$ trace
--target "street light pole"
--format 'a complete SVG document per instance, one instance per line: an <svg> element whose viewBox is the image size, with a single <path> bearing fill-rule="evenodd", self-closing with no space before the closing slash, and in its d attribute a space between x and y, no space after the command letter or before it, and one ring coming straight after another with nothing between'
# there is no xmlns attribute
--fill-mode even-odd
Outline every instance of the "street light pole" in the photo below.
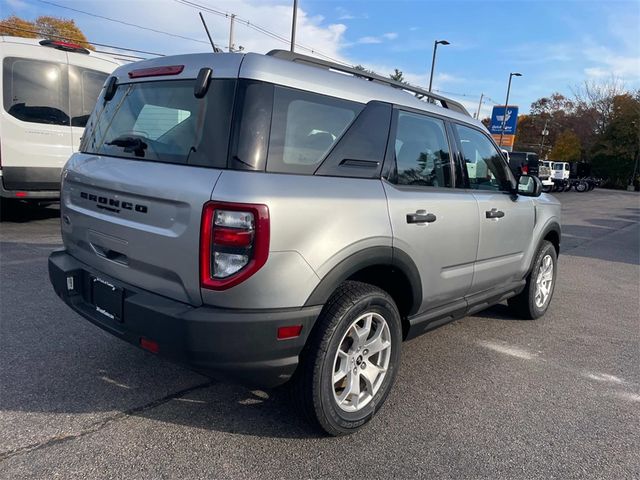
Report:
<svg viewBox="0 0 640 480"><path fill-rule="evenodd" d="M293 13L292 26L291 35L290 52L294 52L295 45L296 29L298 4L298 0L294 0L293 3Z"/></svg>
<svg viewBox="0 0 640 480"><path fill-rule="evenodd" d="M451 43L446 40L437 40L434 42L434 46L432 60L430 76L429 85L428 91L431 92L432 90L432 84L434 72L436 56L437 47L439 44L446 45L451 45L449 44Z"/></svg>
<svg viewBox="0 0 640 480"><path fill-rule="evenodd" d="M499 143L499 147L502 148L502 142L503 138L507 112L510 92L512 77L515 76L519 77L523 75L520 73L514 72L510 74L508 84L507 95L506 93L505 109L503 115L503 119L501 125L501 130Z"/></svg>

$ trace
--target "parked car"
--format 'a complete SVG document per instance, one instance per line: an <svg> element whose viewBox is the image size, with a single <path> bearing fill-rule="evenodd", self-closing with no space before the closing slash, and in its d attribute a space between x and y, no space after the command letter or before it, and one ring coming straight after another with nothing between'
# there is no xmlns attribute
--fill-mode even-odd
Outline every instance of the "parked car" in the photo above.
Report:
<svg viewBox="0 0 640 480"><path fill-rule="evenodd" d="M298 405L313 424L332 435L350 433L367 423L386 400L399 370L402 341L506 299L514 314L532 320L547 312L554 290L560 241L560 204L542 193L538 178L524 173L517 182L488 131L457 102L376 75L289 52L275 51L266 54L200 54L165 57L120 67L107 81L89 121L80 149L64 167L61 206L63 249L49 256L49 277L57 294L74 310L101 328L137 346L217 378L268 387L291 381Z"/></svg>
<svg viewBox="0 0 640 480"><path fill-rule="evenodd" d="M0 36L0 50L2 105L0 109L0 197L4 199L37 200L54 200L59 198L60 176L63 165L78 147L87 121L106 78L120 63L106 55L95 53L78 45L57 41Z"/></svg>
<svg viewBox="0 0 640 480"><path fill-rule="evenodd" d="M537 154L532 152L521 152L518 151L509 153L509 165L516 179L520 174L538 175L539 165L539 158Z"/></svg>

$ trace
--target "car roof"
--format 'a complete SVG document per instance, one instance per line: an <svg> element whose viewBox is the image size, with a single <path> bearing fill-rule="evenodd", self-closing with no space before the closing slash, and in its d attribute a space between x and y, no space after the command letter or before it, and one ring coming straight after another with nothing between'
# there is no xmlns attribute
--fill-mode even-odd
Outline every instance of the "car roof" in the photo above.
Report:
<svg viewBox="0 0 640 480"><path fill-rule="evenodd" d="M200 53L161 57L120 66L114 73L120 83L127 83L133 81L128 78L128 73L134 70L173 65L184 65L183 72L170 78L179 79L195 78L201 68L208 67L212 68L214 78L240 78L257 80L362 103L373 101L382 101L448 117L487 130L483 123L455 110L441 107L433 103L417 98L414 94L400 88L338 72L267 55L252 53ZM156 81L167 80L167 77L144 77L135 81Z"/></svg>
<svg viewBox="0 0 640 480"><path fill-rule="evenodd" d="M1 52L2 43L6 43L23 46L27 49L35 48L39 49L52 48L41 45L40 42L47 39L41 38L28 38L9 36L0 35L0 50ZM124 64L112 56L86 49L90 52L88 54L68 51L69 57L69 63L73 64L73 58L78 55L101 61L112 63L111 69Z"/></svg>

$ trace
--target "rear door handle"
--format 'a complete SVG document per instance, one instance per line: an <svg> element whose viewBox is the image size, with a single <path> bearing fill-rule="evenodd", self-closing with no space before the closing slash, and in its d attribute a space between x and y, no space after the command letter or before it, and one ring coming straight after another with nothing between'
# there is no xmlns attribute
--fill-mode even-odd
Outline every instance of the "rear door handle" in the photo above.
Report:
<svg viewBox="0 0 640 480"><path fill-rule="evenodd" d="M410 213L406 215L406 220L408 224L431 223L435 222L437 218L433 213L428 213L424 210L419 210L414 213Z"/></svg>
<svg viewBox="0 0 640 480"><path fill-rule="evenodd" d="M486 218L489 219L497 218L501 218L505 216L505 212L497 210L496 208L492 208L490 211L486 211Z"/></svg>

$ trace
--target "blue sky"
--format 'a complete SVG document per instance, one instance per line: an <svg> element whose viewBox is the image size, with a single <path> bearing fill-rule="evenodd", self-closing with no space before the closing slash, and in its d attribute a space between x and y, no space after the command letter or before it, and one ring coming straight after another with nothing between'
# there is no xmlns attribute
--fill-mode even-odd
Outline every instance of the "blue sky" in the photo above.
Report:
<svg viewBox="0 0 640 480"><path fill-rule="evenodd" d="M510 103L519 105L526 112L533 101L557 90L570 96L572 87L584 81L605 81L617 76L630 89L640 88L640 1L515 0L507 1L401 1L378 1L299 0L298 43L350 64L361 64L386 75L398 67L412 84L427 85L434 39L447 39L452 45L439 47L434 88L446 92L475 111L481 92L489 98L481 114L487 116L493 103L503 103L509 73L519 71L524 77L514 79ZM174 0L50 0L60 5L192 38L185 40L135 28L57 7L38 0L0 0L2 16L13 13L30 19L43 14L73 18L91 41L168 54L206 51L208 46L195 9ZM291 0L190 0L219 11L237 14L239 18L264 27L284 37L290 36ZM248 51L265 52L273 48L287 48L286 44L237 22L234 39ZM229 25L228 18L204 11L215 40L226 47Z"/></svg>

